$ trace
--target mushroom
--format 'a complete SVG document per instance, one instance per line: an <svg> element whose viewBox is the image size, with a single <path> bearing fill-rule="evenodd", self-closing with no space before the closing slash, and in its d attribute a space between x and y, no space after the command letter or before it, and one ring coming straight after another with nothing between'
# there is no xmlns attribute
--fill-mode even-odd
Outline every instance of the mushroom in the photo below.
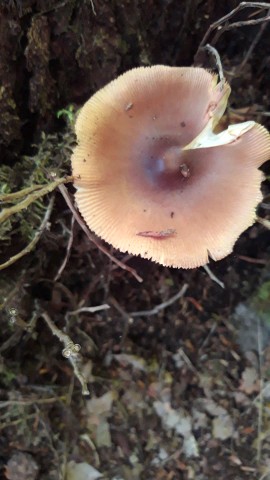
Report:
<svg viewBox="0 0 270 480"><path fill-rule="evenodd" d="M252 121L230 126L223 132L215 134L215 128L224 112L231 89L227 83L218 83L217 76L202 68L184 67L152 66L136 68L125 73L94 94L81 109L75 127L78 143L71 158L78 208L91 230L119 250L147 258L166 266L192 268L205 265L210 259L219 260L231 253L235 242L243 231L253 224L256 218L255 210L262 197L260 187L264 175L258 169L270 156L270 135L264 127Z"/></svg>

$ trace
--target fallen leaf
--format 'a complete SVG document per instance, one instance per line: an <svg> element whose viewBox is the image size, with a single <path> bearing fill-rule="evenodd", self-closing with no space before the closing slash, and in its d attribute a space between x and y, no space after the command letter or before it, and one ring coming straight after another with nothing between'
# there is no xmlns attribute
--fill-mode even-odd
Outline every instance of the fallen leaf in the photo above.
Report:
<svg viewBox="0 0 270 480"><path fill-rule="evenodd" d="M258 374L255 368L251 367L248 367L243 371L239 389L240 390L248 395L259 392L260 388L260 384L258 376Z"/></svg>
<svg viewBox="0 0 270 480"><path fill-rule="evenodd" d="M193 457L197 457L199 455L198 450L198 446L195 438L192 432L192 423L190 415L186 415L184 411L180 409L176 410L172 408L169 402L155 401L153 405L156 412L161 419L163 424L164 428L168 430L172 429L173 430L184 439L183 451L187 458Z"/></svg>
<svg viewBox="0 0 270 480"><path fill-rule="evenodd" d="M102 477L102 474L99 472L93 467L85 462L79 463L75 463L74 461L70 461L67 465L66 470L66 479L69 480L96 480Z"/></svg>
<svg viewBox="0 0 270 480"><path fill-rule="evenodd" d="M131 365L134 369L144 371L146 371L146 365L144 359L136 356L122 353L123 354L117 354L113 355L113 358L117 360L122 366Z"/></svg>
<svg viewBox="0 0 270 480"><path fill-rule="evenodd" d="M111 416L112 412L112 406L116 396L115 392L110 391L102 396L97 398L93 398L86 403L87 411L89 415L87 423L89 429L94 436L96 445L98 447L111 447L111 437L109 425L107 419Z"/></svg>
<svg viewBox="0 0 270 480"><path fill-rule="evenodd" d="M231 418L229 414L225 414L227 415L221 415L217 417L213 420L213 434L214 438L221 440L227 440L227 439L232 437L234 433L234 426Z"/></svg>

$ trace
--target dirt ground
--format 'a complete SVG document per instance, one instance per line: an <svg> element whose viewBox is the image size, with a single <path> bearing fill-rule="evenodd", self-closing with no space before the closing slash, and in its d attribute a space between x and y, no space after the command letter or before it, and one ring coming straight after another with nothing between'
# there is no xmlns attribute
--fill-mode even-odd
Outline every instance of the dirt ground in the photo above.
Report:
<svg viewBox="0 0 270 480"><path fill-rule="evenodd" d="M91 243L73 217L60 191L56 189L0 224L0 264L6 262L32 242L45 218L39 240L30 252L0 273L0 478L11 480L199 480L268 480L270 476L270 263L269 231L258 222L241 236L230 256L209 266L214 278L203 268L191 270L171 269L109 249L112 254L137 272L144 280L140 284L129 271L121 269ZM210 25L237 7L239 1L161 0L1 0L0 8L0 195L7 194L38 184L49 185L52 171L59 176L70 175L70 157L75 141L73 128L75 111L99 88L122 72L139 65L199 65L215 69L214 59L198 47ZM266 16L268 9L244 8L206 40L219 51L225 74L233 90L224 122L234 123L252 119L270 128L270 84L269 21L243 27L240 23ZM265 199L258 209L259 216L269 220L269 183L267 179L262 186ZM241 22L231 29L226 28L231 22ZM71 199L74 192L72 185L67 185ZM269 162L262 169L269 176Z"/></svg>

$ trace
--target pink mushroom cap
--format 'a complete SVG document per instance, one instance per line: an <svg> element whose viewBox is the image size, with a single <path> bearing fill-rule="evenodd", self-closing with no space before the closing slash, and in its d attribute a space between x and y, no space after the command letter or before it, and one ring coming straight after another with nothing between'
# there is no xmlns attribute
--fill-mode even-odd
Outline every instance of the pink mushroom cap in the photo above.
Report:
<svg viewBox="0 0 270 480"><path fill-rule="evenodd" d="M133 69L120 76L93 95L80 111L75 126L78 144L73 152L72 163L77 205L89 228L102 238L119 250L147 258L166 266L192 268L207 264L210 256L217 261L230 254L239 235L256 220L256 207L262 198L260 186L264 175L258 169L270 156L270 135L264 127L253 122L233 126L222 136L213 134L213 130L224 112L230 91L228 84L217 84L217 76L201 68L153 66Z"/></svg>

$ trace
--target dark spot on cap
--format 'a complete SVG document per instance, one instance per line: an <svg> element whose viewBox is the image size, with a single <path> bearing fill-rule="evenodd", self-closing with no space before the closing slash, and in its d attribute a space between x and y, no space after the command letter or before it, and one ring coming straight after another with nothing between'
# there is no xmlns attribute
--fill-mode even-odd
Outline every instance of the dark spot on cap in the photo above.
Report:
<svg viewBox="0 0 270 480"><path fill-rule="evenodd" d="M171 218L173 218L175 213L172 211L170 215Z"/></svg>
<svg viewBox="0 0 270 480"><path fill-rule="evenodd" d="M186 124L183 120L180 125L182 125L180 126L184 128L186 125Z"/></svg>

